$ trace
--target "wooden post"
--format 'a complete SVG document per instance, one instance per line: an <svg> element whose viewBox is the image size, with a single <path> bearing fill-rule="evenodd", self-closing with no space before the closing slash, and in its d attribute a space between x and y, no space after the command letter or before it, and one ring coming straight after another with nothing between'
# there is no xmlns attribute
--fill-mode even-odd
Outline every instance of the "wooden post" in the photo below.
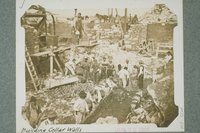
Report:
<svg viewBox="0 0 200 133"><path fill-rule="evenodd" d="M53 54L54 53L50 54L50 77L52 80L53 76L52 78L53 74Z"/></svg>
<svg viewBox="0 0 200 133"><path fill-rule="evenodd" d="M49 54L50 58L50 77L52 80L53 76L53 57L54 55L53 50L53 46L50 46L50 48L52 52L52 53Z"/></svg>
<svg viewBox="0 0 200 133"><path fill-rule="evenodd" d="M127 30L127 8L125 8L125 19L124 24L125 34Z"/></svg>
<svg viewBox="0 0 200 133"><path fill-rule="evenodd" d="M111 8L111 17L113 17L113 8Z"/></svg>
<svg viewBox="0 0 200 133"><path fill-rule="evenodd" d="M45 35L47 36L48 31L47 30L47 20L46 15L44 19L45 23Z"/></svg>
<svg viewBox="0 0 200 133"><path fill-rule="evenodd" d="M118 16L118 12L117 8L115 8L116 16Z"/></svg>
<svg viewBox="0 0 200 133"><path fill-rule="evenodd" d="M55 19L53 15L51 15L53 22L53 33L54 37L56 33L55 20Z"/></svg>
<svg viewBox="0 0 200 133"><path fill-rule="evenodd" d="M74 11L74 17L78 16L77 15L77 9L74 9L75 13Z"/></svg>

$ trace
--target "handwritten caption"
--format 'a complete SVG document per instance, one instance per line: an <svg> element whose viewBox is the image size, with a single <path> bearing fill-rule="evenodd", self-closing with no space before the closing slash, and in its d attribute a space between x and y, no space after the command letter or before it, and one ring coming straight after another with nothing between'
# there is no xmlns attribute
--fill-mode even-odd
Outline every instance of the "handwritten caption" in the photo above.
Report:
<svg viewBox="0 0 200 133"><path fill-rule="evenodd" d="M60 133L75 132L80 132L83 130L79 127L68 127L64 128L56 127L51 127L47 129L44 129L40 128L42 129L38 128L32 129L22 128L21 133Z"/></svg>

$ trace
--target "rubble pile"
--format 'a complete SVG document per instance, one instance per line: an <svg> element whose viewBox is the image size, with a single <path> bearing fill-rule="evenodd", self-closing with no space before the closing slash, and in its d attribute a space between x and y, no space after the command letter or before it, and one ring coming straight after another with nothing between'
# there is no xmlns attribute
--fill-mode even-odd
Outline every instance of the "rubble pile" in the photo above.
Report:
<svg viewBox="0 0 200 133"><path fill-rule="evenodd" d="M178 109L174 102L173 77L172 78L173 73L170 69L174 69L171 67L166 68L162 72L161 76L157 76L154 82L150 83L142 94L140 101L140 103L136 102L135 102L129 106L131 106L131 113L128 114L126 123L154 123L158 125L156 126L168 126L177 115L178 113Z"/></svg>
<svg viewBox="0 0 200 133"><path fill-rule="evenodd" d="M130 106L130 112L127 116L126 119L127 117L126 123L154 123L158 125L159 126L163 123L164 119L164 117L162 113L158 107L152 100L151 96L147 93L140 93L143 95L137 96L139 100L137 101L133 100Z"/></svg>
<svg viewBox="0 0 200 133"><path fill-rule="evenodd" d="M94 89L94 84L92 83L88 83L88 82L86 83L81 83L69 85L64 86L56 88L49 90L41 90L33 96L37 97L37 102L39 106L40 106L43 113L43 114L47 114L44 112L51 111L55 111L58 115L57 120L59 124L68 124L65 122L69 122L73 123L73 121L69 121L67 118L69 117L73 120L73 111L72 106L73 108L73 103L78 96L79 92L83 90L86 92L92 92ZM29 101L28 99L32 96L32 92L27 92L27 102Z"/></svg>
<svg viewBox="0 0 200 133"><path fill-rule="evenodd" d="M151 11L148 12L143 15L140 19L140 23L146 24L159 23L177 23L177 16L172 12L170 10L165 4L156 4Z"/></svg>
<svg viewBox="0 0 200 133"><path fill-rule="evenodd" d="M109 40L107 39L112 40L118 41L117 40L121 39L121 33L120 29L117 25L110 23L99 23L101 24L96 24L94 27L94 29L96 33L96 35L95 33L97 39L100 40L106 40L104 39ZM93 37L94 39L94 35L93 33Z"/></svg>
<svg viewBox="0 0 200 133"><path fill-rule="evenodd" d="M178 107L175 105L174 100L174 85L173 76L173 72L167 69L165 69L163 74L159 80L154 83L148 86L147 90L150 95L151 95L154 102L159 109L160 109L164 116L165 120L162 126L168 126L175 117L177 116L178 112ZM169 69L171 69L170 67Z"/></svg>

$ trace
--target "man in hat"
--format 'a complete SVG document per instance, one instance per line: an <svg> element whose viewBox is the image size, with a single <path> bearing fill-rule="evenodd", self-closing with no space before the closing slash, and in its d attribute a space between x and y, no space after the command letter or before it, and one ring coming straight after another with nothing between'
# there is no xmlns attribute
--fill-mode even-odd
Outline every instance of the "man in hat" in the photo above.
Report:
<svg viewBox="0 0 200 133"><path fill-rule="evenodd" d="M74 33L78 35L78 40L82 38L84 30L82 22L82 18L81 13L78 13L77 19L75 23L75 26L76 32ZM79 42L78 41L78 43L79 43Z"/></svg>
<svg viewBox="0 0 200 133"><path fill-rule="evenodd" d="M85 99L86 99L87 95L85 92L86 91L82 91L79 93L79 97L75 102L73 108L74 108L75 116L76 124L79 124L85 119L86 115L89 111L88 105Z"/></svg>

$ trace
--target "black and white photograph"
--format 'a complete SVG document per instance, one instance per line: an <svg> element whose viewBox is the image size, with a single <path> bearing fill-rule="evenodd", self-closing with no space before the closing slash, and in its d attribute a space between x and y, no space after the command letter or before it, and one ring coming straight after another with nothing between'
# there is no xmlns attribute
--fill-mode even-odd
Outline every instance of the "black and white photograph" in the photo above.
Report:
<svg viewBox="0 0 200 133"><path fill-rule="evenodd" d="M184 131L183 81L182 68L183 70L182 60L183 56L180 51L183 49L182 26L182 19L180 6L175 10L178 3L182 4L181 0L177 2L170 1L157 2L153 1L149 3L145 0L133 2L127 1L127 3L120 6L113 1L98 5L93 6L89 1L82 5L75 2L69 3L63 1L45 2L41 0L37 0L36 2L32 1L28 3L18 2L17 7L16 29L16 36L22 38L17 39L18 54L17 73L18 78L16 91L17 99L17 133L66 132L93 132L97 131L118 132L169 131Z"/></svg>

